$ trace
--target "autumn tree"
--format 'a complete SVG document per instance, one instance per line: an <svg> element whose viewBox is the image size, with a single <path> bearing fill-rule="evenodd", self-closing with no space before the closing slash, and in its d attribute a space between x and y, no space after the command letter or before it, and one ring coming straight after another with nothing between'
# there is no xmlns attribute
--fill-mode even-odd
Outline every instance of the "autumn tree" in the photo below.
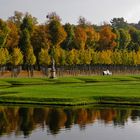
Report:
<svg viewBox="0 0 140 140"><path fill-rule="evenodd" d="M85 17L80 16L78 21L78 25L84 28L88 27L86 26L91 26L91 23L88 21L87 20Z"/></svg>
<svg viewBox="0 0 140 140"><path fill-rule="evenodd" d="M89 49L83 50L84 49L80 50L79 51L79 56L80 64L90 64L92 59L92 57L91 53Z"/></svg>
<svg viewBox="0 0 140 140"><path fill-rule="evenodd" d="M13 67L12 70L12 77L16 77L19 71L19 67L23 62L23 57L22 53L19 48L16 48L16 47L12 49L11 57L10 58L10 62Z"/></svg>
<svg viewBox="0 0 140 140"><path fill-rule="evenodd" d="M108 50L104 50L104 51L99 52L99 61L98 59L99 63L100 64L112 64L111 55L112 57L112 51Z"/></svg>
<svg viewBox="0 0 140 140"><path fill-rule="evenodd" d="M65 49L64 51L61 47L57 46L54 50L55 51L54 58L54 59L56 63L56 65L65 65L66 63L66 54Z"/></svg>
<svg viewBox="0 0 140 140"><path fill-rule="evenodd" d="M60 55L59 60L59 64L62 66L66 65L66 51L64 49L60 48Z"/></svg>
<svg viewBox="0 0 140 140"><path fill-rule="evenodd" d="M18 47L19 39L19 33L17 27L14 23L9 21L7 24L8 24L9 30L10 32L9 33L6 41L6 45L5 45L11 53L12 49Z"/></svg>
<svg viewBox="0 0 140 140"><path fill-rule="evenodd" d="M114 48L119 49L120 45L120 34L119 29L115 28L114 29L113 27L112 32L116 34L116 40L115 38L116 46L116 47Z"/></svg>
<svg viewBox="0 0 140 140"><path fill-rule="evenodd" d="M76 45L75 44L76 49L80 50L81 49L85 49L85 47L87 39L87 35L85 29L79 26L77 26L76 28L75 26L74 34L75 32L75 36L74 40Z"/></svg>
<svg viewBox="0 0 140 140"><path fill-rule="evenodd" d="M67 51L66 59L66 63L69 65L73 65L74 63L75 56L73 55L75 55L74 50L75 49L71 49L73 50Z"/></svg>
<svg viewBox="0 0 140 140"><path fill-rule="evenodd" d="M96 32L92 26L87 26L85 30L87 35L87 37L86 44L85 44L87 48L94 48L95 49L96 44L99 40L100 36L99 33Z"/></svg>
<svg viewBox="0 0 140 140"><path fill-rule="evenodd" d="M45 48L41 48L41 52L39 54L39 60L41 65L46 66L50 65L50 56L47 49Z"/></svg>
<svg viewBox="0 0 140 140"><path fill-rule="evenodd" d="M1 18L0 20L0 48L5 47L6 41L9 33L9 29L6 23L7 22L4 22Z"/></svg>
<svg viewBox="0 0 140 140"><path fill-rule="evenodd" d="M34 54L32 46L31 45L29 46L28 47L26 51L26 62L28 69L27 67L28 71L28 76L30 77L31 76L32 78L33 74L33 66L36 62L36 58Z"/></svg>
<svg viewBox="0 0 140 140"><path fill-rule="evenodd" d="M7 49L5 48L0 48L0 68L1 76L3 74L3 70L2 67L8 63L9 59L9 53Z"/></svg>
<svg viewBox="0 0 140 140"><path fill-rule="evenodd" d="M73 49L69 51L67 51L66 56L66 63L69 65L75 65L80 64L79 51L80 50Z"/></svg>
<svg viewBox="0 0 140 140"><path fill-rule="evenodd" d="M121 51L117 50L115 50L112 55L111 58L113 66L114 65L118 65L122 64L122 62Z"/></svg>
<svg viewBox="0 0 140 140"><path fill-rule="evenodd" d="M41 49L49 50L50 46L50 42L49 38L48 27L47 25L38 25L40 26L36 26L33 33L31 37L31 43L33 47L36 58L37 64L39 67L39 58L40 60L39 56L39 52L41 52Z"/></svg>
<svg viewBox="0 0 140 140"><path fill-rule="evenodd" d="M9 21L13 23L19 28L20 28L23 18L24 14L22 12L16 11L14 12L14 16L9 17L8 20Z"/></svg>
<svg viewBox="0 0 140 140"><path fill-rule="evenodd" d="M92 49L90 49L91 55L91 64L99 64L99 52L96 51Z"/></svg>
<svg viewBox="0 0 140 140"><path fill-rule="evenodd" d="M98 47L96 49L101 51L102 50L113 50L117 45L116 40L115 42L116 38L116 34L112 32L112 30L110 26L103 26L100 32L100 36L99 43Z"/></svg>

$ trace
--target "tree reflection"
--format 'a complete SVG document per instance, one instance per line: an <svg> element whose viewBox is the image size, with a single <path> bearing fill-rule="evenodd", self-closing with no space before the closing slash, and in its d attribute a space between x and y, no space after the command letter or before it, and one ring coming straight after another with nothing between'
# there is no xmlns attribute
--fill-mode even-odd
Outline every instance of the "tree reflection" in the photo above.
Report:
<svg viewBox="0 0 140 140"><path fill-rule="evenodd" d="M126 122L130 119L133 121L137 121L137 119L140 119L140 110L134 110L130 108L125 109L105 108L106 109L100 108L94 108L96 107L90 108L58 108L52 107L36 108L30 107L32 108L14 107L10 108L1 106L0 109L0 135L1 135L5 134L10 135L10 133L14 131L16 135L20 135L22 134L26 137L28 137L32 132L34 130L39 127L46 128L47 128L47 133L55 134L59 134L60 129L65 128L71 129L75 124L79 125L79 126L81 130L86 128L86 125L92 123L93 125L95 121L101 120L102 123L107 124L111 123L115 126L124 126Z"/></svg>

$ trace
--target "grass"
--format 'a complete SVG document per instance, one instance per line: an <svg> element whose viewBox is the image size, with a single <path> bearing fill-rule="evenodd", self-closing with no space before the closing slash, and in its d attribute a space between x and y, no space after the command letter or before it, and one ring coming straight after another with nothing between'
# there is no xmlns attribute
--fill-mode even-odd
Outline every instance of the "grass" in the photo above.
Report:
<svg viewBox="0 0 140 140"><path fill-rule="evenodd" d="M140 105L140 76L138 75L130 75L128 76L105 76L73 77L67 77L54 79L40 78L15 78L0 79L0 102L7 103L33 104L37 104L66 105L82 105L87 104L98 103L121 104L125 104Z"/></svg>

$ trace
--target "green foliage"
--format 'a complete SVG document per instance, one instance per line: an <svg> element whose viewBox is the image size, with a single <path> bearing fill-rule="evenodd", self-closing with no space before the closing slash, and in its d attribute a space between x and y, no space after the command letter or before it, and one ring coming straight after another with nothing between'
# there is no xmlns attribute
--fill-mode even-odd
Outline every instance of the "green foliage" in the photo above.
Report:
<svg viewBox="0 0 140 140"><path fill-rule="evenodd" d="M127 28L128 27L128 23L125 21L123 17L119 18L114 18L110 21L112 25L113 28Z"/></svg>
<svg viewBox="0 0 140 140"><path fill-rule="evenodd" d="M67 36L63 43L62 44L62 48L66 50L72 50L73 49L75 44L74 43L74 35L75 37L74 30L74 26L69 24L65 24L64 27L65 30L67 34Z"/></svg>
<svg viewBox="0 0 140 140"><path fill-rule="evenodd" d="M30 14L26 13L25 17L23 19L21 26L20 25L21 30L27 29L31 35L32 31L33 32L35 24L37 24L37 19L36 18L31 16Z"/></svg>
<svg viewBox="0 0 140 140"><path fill-rule="evenodd" d="M130 26L129 32L131 37L131 41L129 45L129 48L127 49L132 50L138 51L139 50L140 42L140 30L135 29L137 28L131 27Z"/></svg>
<svg viewBox="0 0 140 140"><path fill-rule="evenodd" d="M119 49L126 49L129 44L131 40L131 37L127 30L121 29L119 29L120 36Z"/></svg>
<svg viewBox="0 0 140 140"><path fill-rule="evenodd" d="M24 29L21 34L20 40L19 44L20 42L20 48L24 56L26 55L26 51L29 46L31 45L30 42L30 35L28 30L26 29Z"/></svg>
<svg viewBox="0 0 140 140"><path fill-rule="evenodd" d="M65 39L67 35L63 27L60 22L57 18L54 18L49 20L48 28L50 36L50 38L52 46L59 46Z"/></svg>

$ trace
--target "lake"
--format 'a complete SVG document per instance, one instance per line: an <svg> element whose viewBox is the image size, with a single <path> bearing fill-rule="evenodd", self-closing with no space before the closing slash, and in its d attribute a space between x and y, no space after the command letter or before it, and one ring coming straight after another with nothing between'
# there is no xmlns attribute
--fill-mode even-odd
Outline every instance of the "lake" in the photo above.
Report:
<svg viewBox="0 0 140 140"><path fill-rule="evenodd" d="M95 105L97 106L67 107L52 107L42 106L44 107L36 106L31 106L27 107L19 106L10 106L0 105L0 140L58 140L138 140L140 137L140 107L134 107L122 106L124 107L106 106L108 105L101 106Z"/></svg>

